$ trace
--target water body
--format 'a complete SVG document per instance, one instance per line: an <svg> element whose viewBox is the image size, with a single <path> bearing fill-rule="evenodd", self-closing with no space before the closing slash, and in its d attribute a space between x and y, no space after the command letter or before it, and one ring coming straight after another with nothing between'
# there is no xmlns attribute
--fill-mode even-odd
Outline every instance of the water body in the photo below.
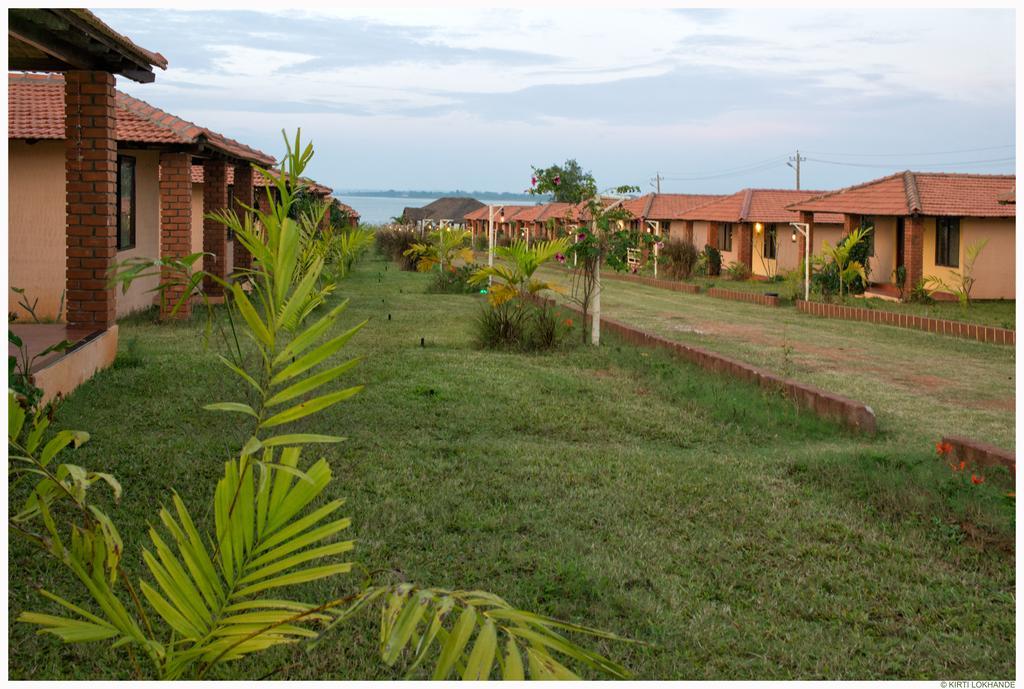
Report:
<svg viewBox="0 0 1024 689"><path fill-rule="evenodd" d="M435 198L415 198L360 196L353 196L341 194L335 194L336 198L353 208L360 213L360 224L384 224L390 222L392 218L400 216L406 207L422 207L438 199ZM478 200L485 204L530 205L530 201L521 200L513 201L497 199L479 198Z"/></svg>

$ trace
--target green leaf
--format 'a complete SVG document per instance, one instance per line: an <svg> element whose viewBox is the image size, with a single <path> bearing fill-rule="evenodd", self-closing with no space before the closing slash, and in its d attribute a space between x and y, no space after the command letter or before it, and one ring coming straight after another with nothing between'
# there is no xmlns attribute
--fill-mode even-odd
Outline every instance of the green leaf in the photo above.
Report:
<svg viewBox="0 0 1024 689"><path fill-rule="evenodd" d="M294 406L265 420L260 424L260 428L268 428L297 420L322 410L346 399L360 392L365 387L360 385L318 397L312 399Z"/></svg>
<svg viewBox="0 0 1024 689"><path fill-rule="evenodd" d="M13 392L9 391L8 401L9 413L8 411L9 421L9 425L8 432L9 438L16 439L20 436L26 416L24 410L17 401Z"/></svg>
<svg viewBox="0 0 1024 689"><path fill-rule="evenodd" d="M471 606L467 606L463 611L444 644L433 676L433 680L443 680L447 678L452 668L462 653L472 633L476 620L476 610Z"/></svg>
<svg viewBox="0 0 1024 689"><path fill-rule="evenodd" d="M337 443L346 439L344 437L312 434L290 434L277 436L262 440L262 446L266 448L280 446L320 443Z"/></svg>
<svg viewBox="0 0 1024 689"><path fill-rule="evenodd" d="M274 337L268 329L266 325L256 312L241 286L239 283L234 283L230 286L235 297L235 302L238 306L239 311L249 326L255 336L262 344L268 348L274 347Z"/></svg>
<svg viewBox="0 0 1024 689"><path fill-rule="evenodd" d="M479 633L475 644L466 663L466 667L461 679L473 681L487 680L490 675L495 656L497 642L495 625L490 619L486 619Z"/></svg>
<svg viewBox="0 0 1024 689"><path fill-rule="evenodd" d="M352 567L352 563L342 563L311 568L279 577L253 584L238 591L236 595L242 597L254 594L264 590L313 581L334 575L348 573Z"/></svg>
<svg viewBox="0 0 1024 689"><path fill-rule="evenodd" d="M57 636L67 643L72 643L98 641L118 636L119 632L114 627L45 614L29 612L22 612L17 619L20 622L39 625L44 628L39 633L50 633Z"/></svg>
<svg viewBox="0 0 1024 689"><path fill-rule="evenodd" d="M326 314L318 321L293 339L274 359L273 364L276 367L295 356L299 355L315 342L333 323L337 318L348 306L350 300L346 299Z"/></svg>
<svg viewBox="0 0 1024 689"><path fill-rule="evenodd" d="M525 677L521 654L517 644L513 638L509 637L506 643L506 652L504 657L503 670L503 679L507 681L522 681Z"/></svg>
<svg viewBox="0 0 1024 689"><path fill-rule="evenodd" d="M343 334L328 341L300 357L273 376L271 384L276 385L297 375L317 365L342 348L355 333L359 331L368 321L364 320Z"/></svg>
<svg viewBox="0 0 1024 689"><path fill-rule="evenodd" d="M218 359L227 367L234 372L256 390L258 393L263 394L263 390L252 376L226 358L222 355L218 355Z"/></svg>
<svg viewBox="0 0 1024 689"><path fill-rule="evenodd" d="M221 402L204 405L203 409L211 411L221 411L237 413L243 413L258 419L258 414L247 404L235 402Z"/></svg>
<svg viewBox="0 0 1024 689"><path fill-rule="evenodd" d="M311 391L335 379L352 368L362 360L360 356L345 363L318 373L304 380L294 384L272 396L266 403L266 407L272 407Z"/></svg>

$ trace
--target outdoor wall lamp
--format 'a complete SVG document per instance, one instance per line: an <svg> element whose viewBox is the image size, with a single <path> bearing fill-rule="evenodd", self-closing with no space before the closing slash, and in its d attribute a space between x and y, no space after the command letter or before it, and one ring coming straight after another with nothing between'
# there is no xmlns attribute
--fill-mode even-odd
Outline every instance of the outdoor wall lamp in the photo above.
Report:
<svg viewBox="0 0 1024 689"><path fill-rule="evenodd" d="M762 223L758 222L754 224L754 226L756 233L759 234L762 232L763 227Z"/></svg>

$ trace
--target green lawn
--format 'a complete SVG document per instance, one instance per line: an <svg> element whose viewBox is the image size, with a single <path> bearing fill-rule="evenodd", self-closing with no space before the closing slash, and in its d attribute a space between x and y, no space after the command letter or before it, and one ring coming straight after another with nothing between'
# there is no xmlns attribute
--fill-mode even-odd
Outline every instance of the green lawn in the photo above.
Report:
<svg viewBox="0 0 1024 689"><path fill-rule="evenodd" d="M616 345L532 355L479 351L471 344L471 322L481 305L479 296L425 295L428 278L370 259L338 291L353 302L339 329L372 318L342 354L367 357L347 379L367 383L365 392L294 429L346 434L348 442L323 450L336 475L328 497L345 496L361 563L427 585L487 588L517 605L650 642L652 647L600 643L596 646L647 679L721 679L1014 677L1015 669L1013 522L997 479L970 490L952 483L921 431L919 443L906 428L925 414L914 409L906 420L890 406L877 406L885 433L877 439L854 437L750 386L700 371L660 353ZM89 430L93 439L73 455L75 463L116 474L126 489L121 505L110 510L127 544L126 568L136 579L143 570L138 551L147 525L173 489L178 490L200 521L211 521L208 504L225 458L236 452L244 435L229 416L201 411L202 403L242 396L234 380L202 345L200 323L157 327L136 319L121 326L121 350L134 353L77 390L61 411L60 426ZM319 650L279 649L224 670L223 677L309 679L394 678L376 658L375 620L364 619L329 637ZM131 677L130 663L102 645L67 647L13 622L8 636L11 679ZM10 549L9 619L28 607L53 611L32 589L41 584L71 596L66 575L15 539ZM318 599L351 589L352 580L307 585L294 595ZM656 290L645 294L648 325L671 322ZM616 289L640 287L617 282L606 294L609 307L616 309ZM986 351L980 368L1007 361ZM974 364L957 362L960 376L971 377Z"/></svg>
<svg viewBox="0 0 1024 689"><path fill-rule="evenodd" d="M958 302L948 301L940 301L930 304L902 303L876 298L851 298L843 301L846 305L885 310L919 316L965 322L1010 329L1015 329L1015 300L985 300L975 301L968 307L961 306Z"/></svg>
<svg viewBox="0 0 1024 689"><path fill-rule="evenodd" d="M964 435L1009 448L1014 448L1015 348L948 337L907 329L805 315L792 308L775 308L666 290L635 283L606 280L602 300L605 316L628 322L671 339L696 344L869 404L875 410L882 433L909 448L928 447L944 434ZM543 275L568 291L569 277L564 270L544 268Z"/></svg>

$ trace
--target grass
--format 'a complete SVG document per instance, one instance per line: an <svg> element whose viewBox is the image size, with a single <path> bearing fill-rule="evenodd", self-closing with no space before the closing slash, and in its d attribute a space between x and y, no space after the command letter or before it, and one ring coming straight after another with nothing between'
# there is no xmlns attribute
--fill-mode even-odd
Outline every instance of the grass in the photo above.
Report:
<svg viewBox="0 0 1024 689"><path fill-rule="evenodd" d="M671 291L635 283L608 281L603 287L602 304L605 315L627 322L672 339L699 345L869 404L875 410L883 434L909 448L930 446L945 434L965 435L1008 448L1014 448L1015 356L1014 348L869 323L812 317L790 308L775 308ZM543 268L542 276L569 290L569 274L554 268Z"/></svg>
<svg viewBox="0 0 1024 689"><path fill-rule="evenodd" d="M522 607L608 629L654 645L595 644L645 679L719 679L1012 677L1015 673L1013 518L992 482L971 490L951 482L929 447L905 443L893 434L870 440L852 436L748 385L705 373L663 354L615 344L535 355L479 351L471 346L471 320L482 305L479 296L426 295L429 277L370 260L339 291L353 302L339 329L368 317L372 320L342 353L367 357L347 379L367 383L366 391L295 429L345 434L349 441L323 450L337 477L328 492L346 498L360 562L430 586L483 587ZM205 525L211 521L208 505L224 459L237 450L244 436L233 417L200 411L203 402L241 398L242 391L201 342L201 324L155 326L137 319L121 324L121 342L135 341L130 364L107 370L75 391L61 411L61 427L88 429L93 439L72 456L77 464L114 473L126 488L121 505L111 510L127 545L126 569L135 579L142 574L139 548L158 507L175 488ZM333 634L315 653L282 648L224 669L221 678L379 679L397 676L376 659L375 621L367 617ZM131 677L126 657L101 645L67 646L12 622L8 635L11 679ZM19 541L11 541L9 612L53 609L32 590L40 584L70 596L67 576ZM354 579L305 586L294 595L315 599L351 589Z"/></svg>

